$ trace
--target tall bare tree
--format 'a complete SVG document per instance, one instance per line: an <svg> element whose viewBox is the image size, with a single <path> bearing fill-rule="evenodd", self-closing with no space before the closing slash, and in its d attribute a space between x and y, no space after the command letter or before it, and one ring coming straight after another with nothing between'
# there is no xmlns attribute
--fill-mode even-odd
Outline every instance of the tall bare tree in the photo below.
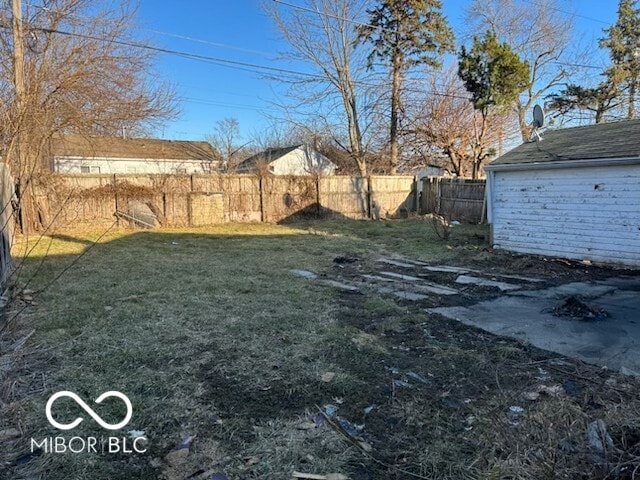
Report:
<svg viewBox="0 0 640 480"><path fill-rule="evenodd" d="M93 0L33 0L22 10L19 0L14 3L15 17L5 3L0 9L0 25L14 25L14 29L0 29L0 114L4 128L0 131L1 153L9 164L16 181L22 215L22 227L26 230L36 227L38 217L31 190L32 185L47 168L45 161L50 140L54 135L69 133L116 135L124 130L138 132L176 113L172 89L151 80L149 76L152 58L149 51L124 45L120 42L134 39L130 24L135 12L125 0L107 4ZM14 75L18 69L23 76L22 81Z"/></svg>
<svg viewBox="0 0 640 480"><path fill-rule="evenodd" d="M361 17L365 10L367 0L305 0L293 6L281 4L277 1L267 6L267 10L290 49L282 54L285 58L304 63L310 67L313 76L290 78L279 78L290 86L289 95L294 98L294 114L308 114L317 120L324 119L328 127L332 124L345 125L347 143L345 147L356 164L361 175L367 175L367 165L365 157L365 144L367 89L366 58L356 47L357 31L353 20Z"/></svg>
<svg viewBox="0 0 640 480"><path fill-rule="evenodd" d="M552 90L565 84L570 77L577 72L584 54L580 49L579 42L574 33L574 18L559 6L557 0L473 0L467 10L467 20L474 35L482 35L488 30L495 32L499 40L508 44L518 56L529 64L530 78L529 86L513 105L518 117L519 129L523 141L528 140L531 130L527 118L534 104Z"/></svg>

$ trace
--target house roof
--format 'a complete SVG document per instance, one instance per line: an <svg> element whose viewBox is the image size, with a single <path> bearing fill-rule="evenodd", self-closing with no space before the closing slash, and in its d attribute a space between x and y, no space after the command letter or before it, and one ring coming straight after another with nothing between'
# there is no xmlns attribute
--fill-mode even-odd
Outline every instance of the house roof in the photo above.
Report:
<svg viewBox="0 0 640 480"><path fill-rule="evenodd" d="M206 141L183 141L142 138L98 137L79 135L67 135L65 136L55 137L52 141L51 151L53 156L66 156L89 157L150 159L159 160L165 159L184 160L211 161L217 158L217 151Z"/></svg>
<svg viewBox="0 0 640 480"><path fill-rule="evenodd" d="M488 165L490 167L502 165L538 163L561 161L607 159L636 157L640 158L640 120L629 120L609 123L553 130L548 130L541 134L542 140L527 142L506 153Z"/></svg>
<svg viewBox="0 0 640 480"><path fill-rule="evenodd" d="M237 165L237 169L243 171L250 170L258 166L259 164L264 163L268 164L301 147L302 145L300 144L287 147L268 149L253 155L250 157L244 160Z"/></svg>

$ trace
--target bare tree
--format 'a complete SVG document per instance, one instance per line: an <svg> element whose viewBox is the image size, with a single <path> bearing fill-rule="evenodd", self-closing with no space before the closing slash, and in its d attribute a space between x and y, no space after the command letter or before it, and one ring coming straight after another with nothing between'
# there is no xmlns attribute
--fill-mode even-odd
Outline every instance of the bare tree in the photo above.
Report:
<svg viewBox="0 0 640 480"><path fill-rule="evenodd" d="M411 121L406 127L406 149L410 147L414 155L421 164L433 164L443 166L456 175L462 177L472 176L474 161L478 152L500 153L505 133L518 124L513 112L502 113L490 112L487 121L490 126L485 135L479 135L481 128L479 115L475 112L469 95L457 73L457 65L453 64L440 71L428 72L424 93L421 99L416 96L407 114Z"/></svg>
<svg viewBox="0 0 640 480"><path fill-rule="evenodd" d="M237 119L233 117L229 117L216 121L213 131L207 138L221 156L222 170L227 171L231 169L236 162L234 161L242 149L243 145L239 145L240 132L239 129L239 123Z"/></svg>
<svg viewBox="0 0 640 480"><path fill-rule="evenodd" d="M149 51L126 46L121 42L132 39L131 19L135 12L126 1L114 2L108 7L94 0L34 0L22 12L18 2L14 3L13 30L0 30L0 113L4 127L1 132L2 154L10 166L17 184L23 230L38 227L37 207L33 202L31 188L47 168L46 157L51 138L57 134L76 133L91 135L118 135L123 130L141 132L176 113L173 91L165 85L150 82L151 55ZM13 13L4 4L0 9L0 22L7 25Z"/></svg>
<svg viewBox="0 0 640 480"><path fill-rule="evenodd" d="M304 0L295 7L274 2L267 7L268 12L291 49L283 55L289 59L306 63L312 68L313 74L305 77L279 79L288 83L290 87L289 94L295 101L287 106L297 115L308 116L318 120L323 120L326 125L345 125L347 143L344 147L356 164L361 175L367 175L364 138L366 127L364 117L372 110L368 107L367 88L371 75L366 76L366 56L356 49L357 32L353 20L361 17L367 4L366 0Z"/></svg>
<svg viewBox="0 0 640 480"><path fill-rule="evenodd" d="M488 30L494 32L500 41L506 42L520 58L528 62L530 69L530 85L514 104L518 119L520 133L523 141L528 140L531 132L527 116L535 103L555 88L564 85L569 77L576 73L586 53L582 52L574 34L574 18L559 7L557 0L538 0L534 1L514 0L473 0L467 10L467 21L472 27L472 33L481 36Z"/></svg>

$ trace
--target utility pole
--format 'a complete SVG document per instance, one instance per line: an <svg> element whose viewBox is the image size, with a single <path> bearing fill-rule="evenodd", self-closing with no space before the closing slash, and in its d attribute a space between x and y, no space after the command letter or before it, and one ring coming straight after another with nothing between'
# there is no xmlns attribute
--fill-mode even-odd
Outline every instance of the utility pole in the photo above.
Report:
<svg viewBox="0 0 640 480"><path fill-rule="evenodd" d="M32 228L28 217L33 210L32 205L32 200L28 193L30 172L28 170L24 130L26 121L25 113L24 44L24 32L22 18L22 9L21 0L12 0L12 23L13 45L13 67L16 111L15 120L15 142L13 150L15 154L10 156L12 163L11 167L16 178L16 195L18 199L18 217L23 234L29 232Z"/></svg>
<svg viewBox="0 0 640 480"><path fill-rule="evenodd" d="M21 0L12 0L12 22L13 44L13 63L14 83L17 105L19 110L19 114L22 115L22 109L24 101L25 86L24 79L24 35L22 19L22 11Z"/></svg>

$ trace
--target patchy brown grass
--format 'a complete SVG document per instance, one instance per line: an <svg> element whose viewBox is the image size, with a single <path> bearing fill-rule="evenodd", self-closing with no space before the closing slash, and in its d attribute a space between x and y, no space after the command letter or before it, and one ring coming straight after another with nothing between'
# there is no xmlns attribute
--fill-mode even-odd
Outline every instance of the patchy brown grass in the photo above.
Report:
<svg viewBox="0 0 640 480"><path fill-rule="evenodd" d="M466 263L482 254L487 268L510 268L503 262L517 257L485 250L483 227L455 227L448 243L436 239L429 223L416 221L391 222L315 222L293 227L265 225L227 225L208 229L109 233L48 290L36 293L97 239L101 232L70 233L40 242L26 262L18 283L35 275L29 287L37 292L19 301L28 306L11 340L3 344L0 363L11 360L11 371L5 368L0 429L19 428L21 436L5 441L0 456L0 475L9 478L44 477L52 479L184 479L222 470L232 479L287 479L294 470L320 474L342 473L355 480L428 478L473 479L632 478L640 458L640 382L427 314L419 308L372 293L352 294L288 274L289 268L308 269L334 278L345 271L331 261L338 255L356 256L360 263L349 268L364 268L384 252L398 252L428 261ZM134 415L126 430L144 430L149 440L149 452L136 456L52 455L28 456L29 438L56 434L44 417L44 404L53 391L72 390L88 401L111 388L126 393L133 402ZM372 447L369 452L326 421L314 428L312 417L326 404L338 406L338 414L352 423L364 425L359 441ZM588 448L585 433L588 423L604 419L617 449L602 453ZM591 275L580 268L519 256L532 270L560 277ZM196 435L188 455L182 464L170 466L165 458L184 435ZM89 418L74 431L74 435L104 435ZM61 403L58 416L69 420L78 415L77 405ZM118 405L104 406L99 412L107 418L119 418ZM511 406L522 406L523 413L513 417ZM23 347L15 342L34 330ZM527 400L528 393L541 391L537 400ZM321 378L327 371L336 374L327 382Z"/></svg>

